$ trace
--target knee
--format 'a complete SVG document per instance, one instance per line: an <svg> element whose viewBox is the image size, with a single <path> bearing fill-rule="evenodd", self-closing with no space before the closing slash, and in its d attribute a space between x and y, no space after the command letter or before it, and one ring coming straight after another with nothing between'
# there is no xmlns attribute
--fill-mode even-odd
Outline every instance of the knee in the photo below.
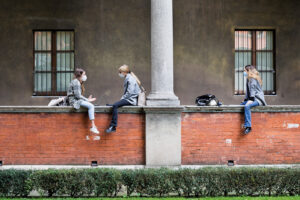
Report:
<svg viewBox="0 0 300 200"><path fill-rule="evenodd" d="M89 109L94 110L94 105L92 103L89 107Z"/></svg>
<svg viewBox="0 0 300 200"><path fill-rule="evenodd" d="M245 105L244 109L246 110L250 110L250 106L249 105Z"/></svg>

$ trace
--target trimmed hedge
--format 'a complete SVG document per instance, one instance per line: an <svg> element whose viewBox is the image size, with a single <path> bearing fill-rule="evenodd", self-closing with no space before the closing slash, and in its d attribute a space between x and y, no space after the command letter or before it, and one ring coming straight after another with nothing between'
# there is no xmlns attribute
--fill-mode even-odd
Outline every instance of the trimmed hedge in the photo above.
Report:
<svg viewBox="0 0 300 200"><path fill-rule="evenodd" d="M21 196L25 197L29 195L32 190L38 191L41 196L69 196L73 197L94 196L102 196L113 197L124 193L128 196L188 196L204 197L209 196L255 196L300 195L300 168L213 168L191 169L180 169L176 170L164 168L155 169L121 170L96 168L94 169L75 169L61 170L57 169L41 170L0 170L0 196L9 197Z"/></svg>

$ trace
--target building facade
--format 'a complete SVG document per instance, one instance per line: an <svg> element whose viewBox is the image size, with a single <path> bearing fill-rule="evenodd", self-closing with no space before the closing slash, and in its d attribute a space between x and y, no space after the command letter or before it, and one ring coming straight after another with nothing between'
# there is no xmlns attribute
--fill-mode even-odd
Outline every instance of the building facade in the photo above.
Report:
<svg viewBox="0 0 300 200"><path fill-rule="evenodd" d="M2 77L0 81L0 163L6 165L48 165L86 165L93 161L103 165L145 165L149 166L210 165L233 163L244 165L253 164L300 164L299 93L300 82L299 47L299 13L300 3L296 0L226 0L87 0L41 1L1 0L0 14L1 22L0 40L1 50L0 68ZM86 131L87 121L86 110L81 110L75 113L70 107L38 107L47 105L50 99L65 95L66 88L72 77L72 73L76 67L84 68L88 76L86 95L92 94L98 99L96 103L96 123L99 127L101 139L93 137ZM118 67L124 63L129 65L142 82L147 91L147 107L126 107L120 110L120 127L115 134L109 135L104 133L110 117L110 107L103 105L119 100L122 93L122 80L118 76ZM253 132L247 136L241 135L243 118L241 106L228 106L242 101L245 89L243 73L243 67L248 64L255 65L262 76L264 93L269 106L253 108ZM219 107L201 107L193 106L196 97L208 93L215 94L225 106Z"/></svg>
<svg viewBox="0 0 300 200"><path fill-rule="evenodd" d="M117 75L119 66L125 63L137 74L149 94L151 89L151 0L145 0L89 0L85 1L67 0L62 1L14 0L1 0L1 31L0 36L1 52L0 66L1 74L5 74L0 81L0 105L47 105L52 96L62 95L67 84L72 77L67 71L72 71L74 67L81 67L87 70L88 79L86 83L87 95L92 94L98 98L96 104L101 105L114 102L119 99L122 93L122 81ZM239 1L233 0L224 1L220 0L174 0L172 5L174 62L173 66L174 80L174 91L182 105L194 105L195 98L200 95L210 93L214 94L225 104L238 104L244 98L240 95L243 88L243 79L239 70L244 64L256 64L261 72L267 96L266 100L271 105L295 105L300 102L299 57L299 2L295 0L269 0L257 1L243 0ZM59 50L59 44L65 39L69 41L72 48ZM253 52L254 47L251 43L256 43L258 49L260 43L262 53ZM51 71L47 74L38 74L38 70ZM57 44L55 49L54 45L46 44L46 40ZM46 52L39 54L43 47ZM64 54L66 49L73 52ZM46 31L43 36L39 31ZM57 38L52 38L55 32ZM39 93L34 90L44 91Z"/></svg>

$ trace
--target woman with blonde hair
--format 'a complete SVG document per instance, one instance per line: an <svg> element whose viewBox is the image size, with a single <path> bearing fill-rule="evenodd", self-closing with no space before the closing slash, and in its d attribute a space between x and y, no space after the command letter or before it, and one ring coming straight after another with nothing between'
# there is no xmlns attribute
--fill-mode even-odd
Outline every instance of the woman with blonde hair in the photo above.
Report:
<svg viewBox="0 0 300 200"><path fill-rule="evenodd" d="M119 75L121 78L125 78L124 81L124 93L120 101L116 102L112 105L113 107L113 113L111 122L109 128L105 131L108 133L115 132L116 130L118 118L118 108L123 106L130 105L137 105L138 96L141 91L139 85L141 84L140 81L134 73L130 71L129 67L126 65L122 65L119 69Z"/></svg>
<svg viewBox="0 0 300 200"><path fill-rule="evenodd" d="M72 106L76 109L79 109L80 107L84 107L88 109L88 114L91 121L92 126L89 130L94 133L99 134L99 132L94 122L95 117L94 116L94 106L91 102L95 101L97 99L92 97L92 95L91 95L87 98L83 96L85 90L83 82L84 83L87 79L86 72L82 69L81 68L77 68L74 73L74 78L69 85L67 92L68 99L71 106Z"/></svg>
<svg viewBox="0 0 300 200"><path fill-rule="evenodd" d="M246 92L244 102L241 103L241 105L245 105L244 110L245 119L244 128L244 133L245 135L251 132L251 108L257 106L263 106L267 105L266 100L265 102L264 94L262 88L262 81L258 71L256 70L255 66L251 65L246 65L244 69L244 76L247 77L246 90Z"/></svg>

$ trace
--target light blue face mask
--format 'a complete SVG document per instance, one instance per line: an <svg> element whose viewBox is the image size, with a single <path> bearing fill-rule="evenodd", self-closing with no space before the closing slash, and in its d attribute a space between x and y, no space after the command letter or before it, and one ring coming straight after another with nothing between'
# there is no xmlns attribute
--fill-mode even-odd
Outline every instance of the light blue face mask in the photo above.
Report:
<svg viewBox="0 0 300 200"><path fill-rule="evenodd" d="M247 72L244 71L243 73L244 77L247 77L248 76Z"/></svg>

